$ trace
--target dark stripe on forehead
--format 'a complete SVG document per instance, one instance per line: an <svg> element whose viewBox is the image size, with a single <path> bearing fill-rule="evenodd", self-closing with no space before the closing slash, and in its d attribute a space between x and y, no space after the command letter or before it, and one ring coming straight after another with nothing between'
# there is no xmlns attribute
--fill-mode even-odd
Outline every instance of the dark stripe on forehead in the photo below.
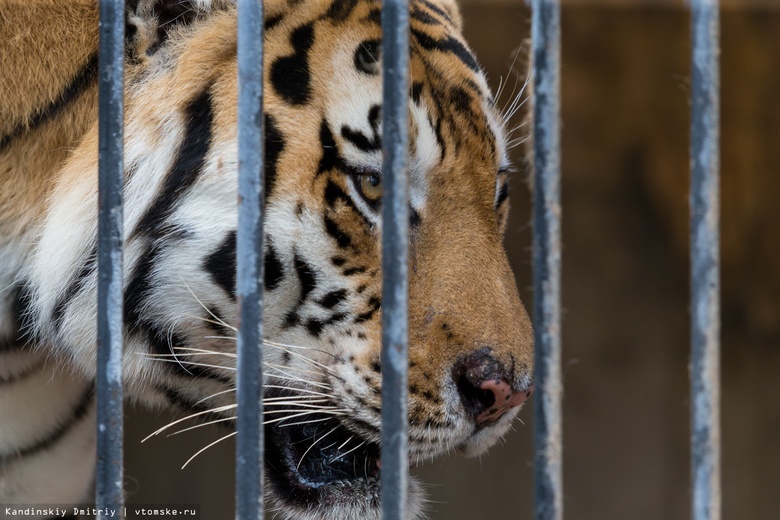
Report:
<svg viewBox="0 0 780 520"><path fill-rule="evenodd" d="M326 215L324 218L324 223L326 231L330 236L336 240L339 248L347 248L352 245L352 241L349 235L341 229L339 227L333 220Z"/></svg>
<svg viewBox="0 0 780 520"><path fill-rule="evenodd" d="M413 82L411 88L411 95L412 99L415 104L419 104L419 103L424 85L422 82Z"/></svg>
<svg viewBox="0 0 780 520"><path fill-rule="evenodd" d="M49 103L30 116L26 122L18 125L4 136L0 137L0 154L15 139L25 133L37 128L55 117L72 102L76 100L97 78L97 53L89 58L87 62L66 87Z"/></svg>
<svg viewBox="0 0 780 520"><path fill-rule="evenodd" d="M164 227L165 220L170 216L179 200L197 180L203 169L212 140L213 104L207 88L191 101L184 110L185 130L183 138L159 195L144 215L130 237L145 234L158 237Z"/></svg>
<svg viewBox="0 0 780 520"><path fill-rule="evenodd" d="M275 27L283 20L284 16L282 15L279 15L268 18L264 23L264 30L269 31Z"/></svg>
<svg viewBox="0 0 780 520"><path fill-rule="evenodd" d="M424 24L429 25L441 25L441 22L436 18L432 16L428 13L421 9L416 5L412 7L410 15L412 19Z"/></svg>
<svg viewBox="0 0 780 520"><path fill-rule="evenodd" d="M416 41L424 50L431 51L437 51L452 54L471 70L475 72L482 72L473 54L467 49L465 45L452 36L448 36L440 40L438 40L427 34L419 30L411 29L410 31Z"/></svg>
<svg viewBox="0 0 780 520"><path fill-rule="evenodd" d="M293 48L293 54L279 58L271 65L271 83L276 92L288 103L294 105L303 105L309 101L311 94L311 77L308 60L308 53L314 43L314 28L311 23L297 28L291 33L290 42Z"/></svg>
<svg viewBox="0 0 780 520"><path fill-rule="evenodd" d="M353 144L355 147L364 152L371 152L381 149L381 142L377 139L367 137L360 131L353 130L346 125L341 127L341 136L346 140Z"/></svg>
<svg viewBox="0 0 780 520"><path fill-rule="evenodd" d="M360 0L334 0L327 12L326 17L338 22L345 21L350 15L354 9L358 4Z"/></svg>
<svg viewBox="0 0 780 520"><path fill-rule="evenodd" d="M370 225L370 222L366 220L361 211L357 208L352 199L343 189L331 180L329 180L325 189L325 199L330 209L335 209L339 201L343 202L344 204L354 212L364 218L367 225Z"/></svg>
<svg viewBox="0 0 780 520"><path fill-rule="evenodd" d="M381 10L378 8L369 11L369 13L364 17L362 21L375 25L381 25Z"/></svg>
<svg viewBox="0 0 780 520"><path fill-rule="evenodd" d="M265 189L264 196L265 201L272 195L276 182L278 161L281 154L285 148L285 141L284 137L276 123L275 117L265 113L265 142L264 185Z"/></svg>
<svg viewBox="0 0 780 520"><path fill-rule="evenodd" d="M453 21L449 14L449 13L427 0L419 0L419 3L423 5L430 10L437 14L441 16L447 21L451 24L453 24Z"/></svg>
<svg viewBox="0 0 780 520"><path fill-rule="evenodd" d="M471 106L473 100L471 95L464 89L460 87L452 87L449 91L450 102L453 108L470 116L474 116Z"/></svg>
<svg viewBox="0 0 780 520"><path fill-rule="evenodd" d="M345 166L339 154L338 148L333 135L326 120L324 118L321 123L320 136L320 142L323 154L318 167L318 175L329 171L333 169L345 169Z"/></svg>

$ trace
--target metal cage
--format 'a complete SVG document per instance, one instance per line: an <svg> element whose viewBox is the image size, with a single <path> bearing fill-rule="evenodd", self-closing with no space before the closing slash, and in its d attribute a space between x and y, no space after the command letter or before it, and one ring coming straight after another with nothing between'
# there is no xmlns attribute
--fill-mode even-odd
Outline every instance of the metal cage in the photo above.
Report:
<svg viewBox="0 0 780 520"><path fill-rule="evenodd" d="M691 186L691 388L692 518L698 520L720 519L719 333L719 0L691 0L692 61ZM532 40L534 103L534 321L536 352L535 452L536 516L538 520L563 519L562 482L561 348L560 59L560 9L559 0L532 0ZM237 288L240 320L237 379L238 403L236 519L263 518L262 470L263 466L262 392L263 228L263 6L260 0L238 0L239 124L239 225L237 239ZM405 515L407 481L407 365L408 147L406 99L408 95L408 0L383 0L383 15L383 170L387 187L383 209L383 258L382 509L385 520L401 520ZM100 0L99 117L98 381L98 454L96 488L96 508L121 510L123 501L122 416L122 245L124 0Z"/></svg>

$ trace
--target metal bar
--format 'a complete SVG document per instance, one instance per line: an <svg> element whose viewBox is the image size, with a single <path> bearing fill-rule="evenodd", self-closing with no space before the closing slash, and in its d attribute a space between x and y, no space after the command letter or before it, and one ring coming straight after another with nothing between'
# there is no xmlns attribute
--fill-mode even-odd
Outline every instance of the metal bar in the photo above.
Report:
<svg viewBox="0 0 780 520"><path fill-rule="evenodd" d="M264 152L263 79L263 0L238 0L238 88L239 214L237 236L237 289L239 313L237 385L236 506L236 520L263 519L263 502L262 483L264 434L262 424L262 401L263 279L263 156Z"/></svg>
<svg viewBox="0 0 780 520"><path fill-rule="evenodd" d="M122 363L123 331L123 292L122 271L123 209L122 204L123 182L124 64L125 0L101 0L99 26L99 127L98 163L99 168L97 345L97 438L96 505L99 511L98 519L116 518L121 515L123 503L123 412Z"/></svg>
<svg viewBox="0 0 780 520"><path fill-rule="evenodd" d="M408 0L384 0L382 14L383 48L382 52L383 78L383 179L384 190L382 212L382 262L383 284L382 321L382 404L381 467L382 511L384 520L401 520L406 518L408 468L407 401L408 345L408 226L409 222L408 189L408 163L409 27L409 13Z"/></svg>
<svg viewBox="0 0 780 520"><path fill-rule="evenodd" d="M720 443L720 339L719 178L719 51L719 0L691 0L692 60L691 180L691 354L691 439L692 519L697 520L721 520Z"/></svg>
<svg viewBox="0 0 780 520"><path fill-rule="evenodd" d="M561 269L560 140L560 6L558 0L532 0L532 43L534 108L534 277L535 385L535 516L537 520L560 520L563 516L562 492L561 337L560 311Z"/></svg>

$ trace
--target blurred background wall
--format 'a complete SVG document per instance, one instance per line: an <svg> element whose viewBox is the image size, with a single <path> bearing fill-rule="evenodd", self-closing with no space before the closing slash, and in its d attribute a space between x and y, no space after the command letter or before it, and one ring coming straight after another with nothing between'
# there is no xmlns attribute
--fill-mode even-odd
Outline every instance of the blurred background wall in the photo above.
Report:
<svg viewBox="0 0 780 520"><path fill-rule="evenodd" d="M631 520L686 519L690 508L688 432L688 233L689 17L682 0L567 0L563 10L563 143L564 467L565 511L568 519ZM780 137L780 0L724 0L722 19L723 447L724 519L777 520L780 514ZM127 484L131 503L199 503L206 520L232 519L233 444L226 442L204 453L183 471L178 468L194 452L225 433L214 429L140 444L140 439L170 419L135 410L127 420ZM532 518L532 408L525 409L511 436L480 460L449 459L413 470L429 485L432 519ZM521 0L471 0L463 4L467 37L496 88L501 77L510 81L501 102L507 102L515 76L524 81L530 13ZM531 302L530 206L522 146L516 152L512 221L506 241L524 302ZM514 70L509 69L519 48Z"/></svg>

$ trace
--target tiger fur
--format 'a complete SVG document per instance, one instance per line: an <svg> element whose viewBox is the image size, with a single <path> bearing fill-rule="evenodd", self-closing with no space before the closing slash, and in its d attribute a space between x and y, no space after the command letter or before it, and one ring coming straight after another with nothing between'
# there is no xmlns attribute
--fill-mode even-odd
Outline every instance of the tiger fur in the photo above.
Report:
<svg viewBox="0 0 780 520"><path fill-rule="evenodd" d="M376 0L265 0L265 257L265 409L283 421L266 425L269 496L282 517L292 519L379 519L379 469L381 300L381 58L380 2ZM89 500L95 459L97 136L97 4L91 1L34 0L24 5L4 0L0 10L0 266L0 503L78 503ZM124 378L127 398L151 407L168 407L234 427L235 234L237 225L236 8L229 0L137 0L128 2L125 103ZM460 14L452 0L411 0L410 160L409 447L411 463L456 451L476 456L500 439L532 390L532 332L501 242L507 218L507 132L479 64L462 39ZM408 518L422 515L423 499L419 483L410 480ZM329 434L336 442L312 447Z"/></svg>

